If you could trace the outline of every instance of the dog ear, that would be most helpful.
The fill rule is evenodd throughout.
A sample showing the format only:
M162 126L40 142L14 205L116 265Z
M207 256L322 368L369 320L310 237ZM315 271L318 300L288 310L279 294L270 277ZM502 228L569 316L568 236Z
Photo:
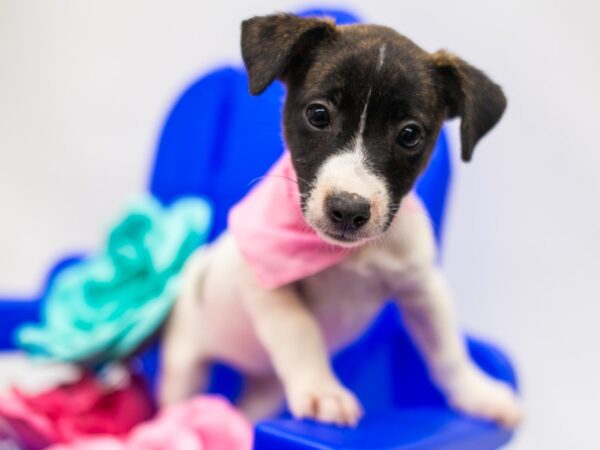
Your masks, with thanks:
M335 22L326 19L304 18L289 14L278 14L251 18L242 22L241 42L242 56L249 75L250 92L254 95L260 94L277 78L283 79L287 68L292 62L295 56L299 55L306 56L315 45L335 34Z
M506 99L500 87L490 79L481 71L455 56L444 51L438 51L431 56L437 75L441 82L441 88L442 102L447 106L447 118L461 117L461 154L463 161L468 162L471 158L476 144L500 119L506 107Z

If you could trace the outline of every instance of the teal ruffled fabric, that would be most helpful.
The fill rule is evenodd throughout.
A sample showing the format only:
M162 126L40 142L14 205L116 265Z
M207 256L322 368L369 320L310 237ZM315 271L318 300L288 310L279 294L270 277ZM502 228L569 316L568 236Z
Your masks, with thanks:
M134 204L110 233L105 249L96 256L65 269L55 278L44 300L42 325L24 325L17 332L17 343L32 355L56 360L82 363L95 367L107 362L125 358L133 353L159 329L169 313L178 291L182 266L191 253L206 241L210 228L212 214L210 206L204 200L188 198L179 201L167 208L151 197L144 197Z

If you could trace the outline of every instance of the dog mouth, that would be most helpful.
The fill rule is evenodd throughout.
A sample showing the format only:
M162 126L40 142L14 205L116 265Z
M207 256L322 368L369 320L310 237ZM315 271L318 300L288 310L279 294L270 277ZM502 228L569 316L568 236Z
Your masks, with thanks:
M322 240L332 245L349 248L353 248L361 245L372 238L364 233L348 230L335 230L328 226L321 227L317 226L311 226L313 229Z
M361 243L365 239L355 235L354 234L334 232L326 231L322 231L321 233L330 239L340 243L354 245Z

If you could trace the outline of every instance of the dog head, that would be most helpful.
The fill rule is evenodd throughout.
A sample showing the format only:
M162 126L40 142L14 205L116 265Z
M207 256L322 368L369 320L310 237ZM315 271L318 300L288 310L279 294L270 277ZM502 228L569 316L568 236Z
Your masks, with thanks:
M482 72L454 55L441 51L430 54L390 28L372 25L337 26L328 20L281 14L248 19L242 23L242 55L248 72L251 94L260 94L277 78L287 86L283 118L284 135L297 174L303 213L308 224L324 239L339 245L352 246L381 235L390 225L403 197L408 193L427 164L444 120L459 116L461 121L462 160L470 161L476 142L498 122L506 106L506 101L501 89Z

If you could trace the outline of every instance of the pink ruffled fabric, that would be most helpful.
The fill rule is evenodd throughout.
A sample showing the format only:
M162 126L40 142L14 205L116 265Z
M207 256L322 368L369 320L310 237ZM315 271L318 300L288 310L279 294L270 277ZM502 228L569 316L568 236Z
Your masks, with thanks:
M154 419L138 426L124 439L108 436L104 436L82 439L69 444L56 445L47 450L251 450L253 440L253 432L250 423L225 400L219 397L209 396L201 396L189 401L167 408Z
M144 380L140 375L132 374L125 387L108 389L91 375L87 374L74 384L61 386L38 395L28 395L15 388L0 397L0 417L4 425L4 433L17 440L21 446L29 450L38 450L58 442L69 442L81 437L97 434L107 434L125 437L134 426L152 417L155 411L150 393Z

